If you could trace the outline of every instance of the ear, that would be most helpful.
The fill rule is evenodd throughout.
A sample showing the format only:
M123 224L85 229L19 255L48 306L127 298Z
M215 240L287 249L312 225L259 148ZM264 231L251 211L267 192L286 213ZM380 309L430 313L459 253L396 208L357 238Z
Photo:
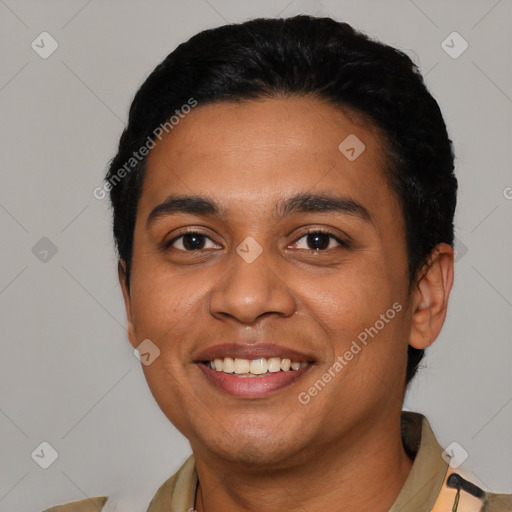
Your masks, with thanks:
M126 273L126 265L125 261L120 259L118 262L118 275L120 284L122 291L125 307L127 318L127 336L130 343L135 349L138 345L135 333L134 325L132 320L131 307L131 300L130 293L127 282Z
M444 323L447 311L448 301L454 278L454 251L450 245L443 243L437 245L432 251L427 263L421 272L412 294L412 323L409 344L418 349L424 349L431 345L438 336Z

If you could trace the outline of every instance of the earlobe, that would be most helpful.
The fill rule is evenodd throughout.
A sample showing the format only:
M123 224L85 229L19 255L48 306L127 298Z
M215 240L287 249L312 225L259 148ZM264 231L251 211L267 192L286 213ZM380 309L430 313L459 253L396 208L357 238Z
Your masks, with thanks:
M126 314L127 318L127 336L130 343L134 348L138 345L135 334L135 330L131 310L131 299L126 277L126 265L125 261L120 259L118 262L118 275L124 301Z
M438 336L444 323L446 316L449 296L451 291L454 275L454 255L453 248L447 244L443 243L437 245L432 251L429 259L416 284L413 295L412 323L409 344L418 349L424 349L431 345Z

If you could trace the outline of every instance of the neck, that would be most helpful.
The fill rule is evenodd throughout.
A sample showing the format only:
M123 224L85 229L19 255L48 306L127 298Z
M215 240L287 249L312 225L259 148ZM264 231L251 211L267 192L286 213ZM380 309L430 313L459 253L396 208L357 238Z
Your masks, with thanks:
M302 509L312 512L340 512L357 511L387 512L392 506L405 482L412 466L412 462L405 452L401 440L400 417L387 424L372 425L364 434L358 429L337 443L330 443L322 449L314 449L306 461L275 470L267 468L260 471L252 470L220 460L207 460L194 452L199 480L195 506L196 512L212 512L220 510L224 512L268 512L279 510L283 512Z

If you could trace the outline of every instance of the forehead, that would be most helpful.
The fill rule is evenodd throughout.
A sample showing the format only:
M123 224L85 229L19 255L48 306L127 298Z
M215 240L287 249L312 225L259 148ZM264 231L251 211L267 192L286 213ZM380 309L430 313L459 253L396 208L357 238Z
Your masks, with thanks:
M197 106L181 118L171 131L163 137L149 153L140 205L141 213L149 215L149 209L170 194L206 194L222 202L249 208L252 203L257 208L296 192L336 190L350 196L354 196L374 207L382 206L394 209L396 201L384 175L386 148L378 130L354 112L308 97L293 97L233 102L221 102Z

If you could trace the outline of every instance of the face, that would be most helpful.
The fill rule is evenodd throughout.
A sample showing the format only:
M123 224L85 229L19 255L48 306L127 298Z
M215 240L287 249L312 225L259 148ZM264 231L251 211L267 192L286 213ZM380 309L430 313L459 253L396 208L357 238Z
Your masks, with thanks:
M155 399L167 417L188 438L195 453L231 461L284 464L353 440L401 411L411 318L408 303L407 259L402 213L383 173L386 152L376 130L356 116L315 99L300 97L197 106L150 152L135 225L130 292L123 286L129 322L129 338L134 347L150 339L150 363L142 367Z

